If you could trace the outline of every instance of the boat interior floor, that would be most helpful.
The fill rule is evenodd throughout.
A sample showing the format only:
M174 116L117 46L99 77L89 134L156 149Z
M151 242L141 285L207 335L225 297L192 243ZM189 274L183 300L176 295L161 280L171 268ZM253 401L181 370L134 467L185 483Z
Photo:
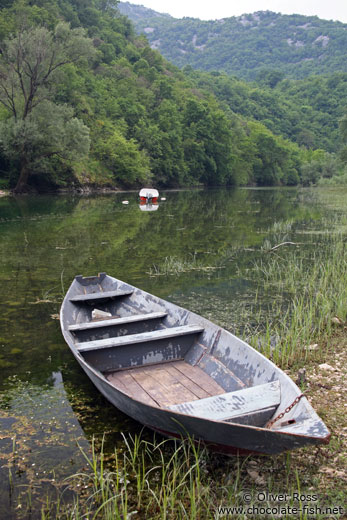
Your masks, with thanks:
M226 393L225 390L200 368L189 364L181 360L153 365L137 367L105 373L105 376L111 384L131 397L153 406L157 406L166 408L173 405L205 398Z

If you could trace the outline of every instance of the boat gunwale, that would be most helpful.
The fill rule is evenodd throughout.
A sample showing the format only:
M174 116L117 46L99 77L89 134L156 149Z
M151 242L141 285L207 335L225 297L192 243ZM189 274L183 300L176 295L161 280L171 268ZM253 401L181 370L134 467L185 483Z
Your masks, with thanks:
M324 436L315 436L296 433L286 431L285 428L277 429L273 429L245 424L235 423L231 421L227 421L204 418L187 414L177 411L173 411L168 408L156 406L137 400L107 380L106 376L100 371L87 362L75 346L73 340L73 336L66 326L63 317L63 311L66 304L69 300L69 294L78 282L77 277L75 277L65 295L60 311L60 322L64 338L77 361L86 372L90 371L97 379L115 392L124 396L132 402L145 408L149 408L163 414L170 414L170 416L187 417L198 419L207 423L211 423L228 425L246 430L265 432L270 435L274 435L284 437L290 436L290 437L311 439L319 443L328 443L331 435L323 420L317 414L305 396L300 400L307 412L308 416L315 415L320 423L325 426L328 433ZM296 394L300 395L301 391L291 378L280 368L276 364L243 340L230 332L204 317L175 304L156 296L130 284L125 284L146 296L153 298L158 302L163 302L170 305L174 309L186 311L190 317L195 317L204 323L220 329L229 336L238 340L247 348L255 352L260 358L277 372L279 372L292 387ZM119 283L126 283L109 275L105 276L112 281ZM155 430L156 426L144 425ZM219 359L212 355L211 357L222 363ZM106 397L105 392L101 392ZM176 435L172 431L172 435Z

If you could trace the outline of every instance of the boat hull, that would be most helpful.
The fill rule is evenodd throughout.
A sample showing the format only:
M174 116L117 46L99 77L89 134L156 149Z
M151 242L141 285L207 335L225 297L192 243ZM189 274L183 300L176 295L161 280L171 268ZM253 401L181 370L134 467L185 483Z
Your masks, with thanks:
M180 439L190 438L205 445L213 451L227 455L246 455L251 453L272 455L302 447L306 445L321 444L322 440L300 435L290 435L267 429L203 419L152 407L130 398L112 386L107 380L103 378L90 367L77 358L80 365L96 387L110 403L125 414L153 430L165 436ZM323 442L329 443L330 433Z
M105 376L110 360L115 364L113 370L120 371L159 363L162 367L177 356L185 359L190 366L198 366L227 392L233 393L241 386L251 388L277 380L281 387L281 401L275 415L282 412L302 393L288 376L260 353L235 336L200 316L114 278L103 274L89 279L76 277L66 295L61 310L61 324L64 337L77 361L98 390L118 409L132 418L157 432L175 438L189 437L208 446L214 450L228 455L238 453L276 454L304 446L329 442L330 433L304 397L286 413L286 422L294 423L284 426L277 422L273 428L261 427L224 420L215 420L173 410L169 407L154 406L135 398L126 391L112 384ZM150 312L165 315L164 327L152 334L170 331L180 323L187 328L199 325L203 331L199 340L194 340L192 347L186 346L182 349L185 342L171 343L163 349L160 341L149 340L137 348L136 344L124 346L122 338L115 349L94 347L107 340L98 338L91 347L94 352L83 352L83 343L78 343L70 330L80 323L91 319L91 312L83 306L88 299L102 302L113 295L115 290L127 298L125 308L137 313ZM97 295L95 287L102 285L104 292ZM139 331L134 329L129 334L135 334ZM135 336L124 336L126 340ZM111 330L112 326L104 329Z

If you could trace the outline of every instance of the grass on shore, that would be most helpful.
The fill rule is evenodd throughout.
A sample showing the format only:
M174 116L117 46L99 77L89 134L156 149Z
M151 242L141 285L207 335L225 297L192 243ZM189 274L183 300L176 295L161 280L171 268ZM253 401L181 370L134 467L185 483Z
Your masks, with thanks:
M146 435L132 437L124 434L124 448L113 453L106 453L103 439L94 439L90 453L84 452L86 466L78 473L65 480L63 492L61 483L57 486L56 497L51 495L40 502L28 493L26 497L22 494L22 503L17 505L18 519L65 520L110 520L141 519L166 520L234 518L264 518L264 514L247 515L241 514L227 515L220 507L253 507L258 509L283 505L293 507L303 507L304 502L296 501L297 495L315 497L308 505L323 508L345 507L345 489L347 477L345 410L344 392L347 367L347 328L342 328L324 344L317 358L304 364L306 370L303 389L314 407L332 431L332 438L329 446L309 447L289 453L273 456L225 457L211 453L189 441L182 443L159 438L149 441L150 436ZM340 509L338 514L284 514L282 518L297 518L301 520L330 518L335 519L344 517ZM278 502L266 494L289 495L284 502ZM293 370L288 374L295 378L297 372ZM267 518L276 518L276 514L270 514Z

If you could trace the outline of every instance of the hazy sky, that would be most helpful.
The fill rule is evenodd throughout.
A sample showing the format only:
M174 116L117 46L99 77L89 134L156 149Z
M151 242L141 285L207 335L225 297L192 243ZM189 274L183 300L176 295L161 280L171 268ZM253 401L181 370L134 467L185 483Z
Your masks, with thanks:
M347 0L240 0L212 0L208 1L200 0L129 0L132 4L143 5L163 13L168 13L177 18L181 18L186 16L198 18L206 20L211 19L217 19L234 16L238 16L245 13L251 13L263 10L268 10L285 14L293 14L316 15L321 18L331 20L338 20L343 22L347 22Z

